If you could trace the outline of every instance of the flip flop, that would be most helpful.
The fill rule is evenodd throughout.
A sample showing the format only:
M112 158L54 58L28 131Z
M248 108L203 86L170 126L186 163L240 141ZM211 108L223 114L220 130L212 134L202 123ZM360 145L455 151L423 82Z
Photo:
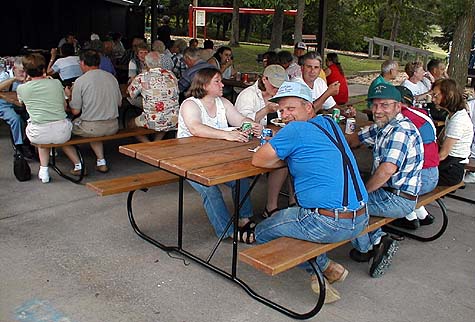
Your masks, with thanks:
M253 244L255 241L255 230L256 224L254 221L250 220L243 226L238 228L238 237L239 241L248 244Z
M270 211L265 207L263 212L262 217L267 218L271 217L272 215L282 209L278 208L276 208Z

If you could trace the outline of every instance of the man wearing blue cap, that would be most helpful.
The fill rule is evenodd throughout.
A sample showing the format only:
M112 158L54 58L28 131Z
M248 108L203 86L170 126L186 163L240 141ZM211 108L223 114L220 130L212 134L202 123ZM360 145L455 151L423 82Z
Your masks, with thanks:
M408 119L401 114L401 93L391 84L380 84L370 89L368 96L372 110L375 124L361 130L348 138L351 146L355 147L361 143L373 146L373 156L372 175L366 183L366 188L369 194L368 203L368 211L370 215L375 216L398 218L402 218L414 211L421 185L421 171L423 167L424 156L423 141L415 125ZM360 262L370 262L370 276L378 277L385 273L391 263L392 257L398 249L398 242L383 233L380 228L370 233L361 236L352 241L355 248L351 250L350 257L354 260Z
M315 242L331 243L354 238L364 229L368 222L368 215L366 209L367 193L358 171L357 164L340 128L331 118L316 114L312 104L312 94L308 86L299 82L284 82L271 100L278 103L282 118L290 122L254 154L252 164L260 167L273 168L288 167L294 183L295 195L298 205L280 211L256 226L255 236L258 243L263 243L284 236ZM324 253L314 260L325 276L327 284L325 304L340 299L339 293L329 284L346 279L348 272L342 265L330 260ZM319 289L316 277L312 275L312 289L318 293Z

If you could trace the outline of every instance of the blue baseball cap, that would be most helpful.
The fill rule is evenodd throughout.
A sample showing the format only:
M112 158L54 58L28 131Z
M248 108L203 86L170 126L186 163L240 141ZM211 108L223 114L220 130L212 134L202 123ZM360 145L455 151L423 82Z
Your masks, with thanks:
M294 82L285 81L279 88L277 94L268 101L277 103L281 98L290 97L298 97L303 99L311 103L313 102L312 94L310 88L305 84L298 82Z
M391 99L396 101L399 102L401 101L401 94L398 89L394 86L390 84L380 84L369 90L368 96L368 101L372 101L374 99Z

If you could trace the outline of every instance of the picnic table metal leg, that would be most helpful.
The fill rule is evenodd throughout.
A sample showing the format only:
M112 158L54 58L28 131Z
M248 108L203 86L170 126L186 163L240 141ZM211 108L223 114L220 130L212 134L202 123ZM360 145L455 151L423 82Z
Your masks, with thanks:
M475 200L460 196L456 195L452 193L445 196L447 196L447 197L457 200L473 204L475 204Z
M390 224L384 227L384 230L387 232L393 233L423 242L428 242L433 241L437 239L443 235L448 225L447 209L443 200L439 198L436 201L441 209L442 213L442 219L443 219L441 228L433 235L428 237L425 237L411 233L405 230L402 230Z
M50 165L58 175L74 183L78 184L81 182L85 175L85 167L84 162L79 146L75 145L74 144L74 148L75 148L80 161L81 167L81 171L79 176L78 177L74 177L67 175L61 171L61 169L57 167L56 162L56 151L55 147L51 148L51 153L52 155L50 159Z

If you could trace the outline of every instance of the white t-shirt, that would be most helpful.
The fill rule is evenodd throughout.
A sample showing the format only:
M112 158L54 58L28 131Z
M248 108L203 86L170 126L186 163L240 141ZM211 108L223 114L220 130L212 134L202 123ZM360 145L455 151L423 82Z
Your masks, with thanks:
M447 117L446 121L445 130L445 135L444 139L449 138L457 139L456 143L453 146L448 156L463 158L469 158L471 151L471 146L473 139L474 134L472 122L468 114L467 110L464 109L456 112L451 118ZM461 163L467 163L468 161L467 159L466 162Z
M265 106L265 102L263 97L262 92L258 87L258 80L253 85L246 88L241 91L236 99L235 106L239 112L244 116L249 118L255 121L255 117L257 112L261 110ZM260 124L267 126L267 116L265 116L260 120Z
M468 101L467 102L468 108L468 112L472 122L474 134L475 132L475 99L473 99ZM474 158L475 160L475 138L474 136L471 147L471 153L470 158Z
M431 88L427 88L425 84L421 81L417 82L419 83L414 83L407 79L401 83L401 86L403 86L407 88L412 92L413 96L417 96L428 92L430 89Z
M316 78L314 82L313 87L311 90L312 94L312 98L314 101L320 97L328 88L327 84L326 83L322 78L318 77ZM323 108L324 110L328 110L337 104L336 103L334 99L331 95L323 104ZM298 77L291 80L302 83L306 85L305 81L301 78Z

